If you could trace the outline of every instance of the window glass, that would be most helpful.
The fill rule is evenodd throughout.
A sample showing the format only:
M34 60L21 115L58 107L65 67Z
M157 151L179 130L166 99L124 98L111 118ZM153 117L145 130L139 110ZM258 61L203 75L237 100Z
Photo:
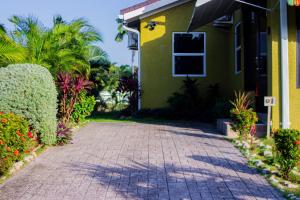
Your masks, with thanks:
M261 32L260 35L260 54L266 54L267 52L267 33L265 32Z
M204 35L200 33L190 33L192 34L186 33L176 33L174 39L174 53L204 53Z
M242 61L242 57L241 40L241 27L240 23L235 26L235 72L238 73L241 71Z
M204 60L203 56L175 56L175 74L181 74L186 75L191 74L189 75L198 74L204 74Z
M236 47L241 46L241 27L239 23L236 27L236 33L235 31L236 37Z

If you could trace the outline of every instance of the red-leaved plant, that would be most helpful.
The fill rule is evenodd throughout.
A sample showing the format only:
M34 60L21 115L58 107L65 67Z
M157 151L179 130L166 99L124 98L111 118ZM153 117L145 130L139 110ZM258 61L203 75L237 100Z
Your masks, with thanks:
M138 98L140 97L141 93L138 82L136 74L131 75L133 76L128 77L124 77L120 79L118 89L117 87L117 91L122 92L120 93L126 94L127 99L128 97L128 102L129 104L127 109L126 110L131 114L132 114L137 111L138 107Z
M62 72L58 74L57 79L57 84L59 89L60 95L60 99L59 97L60 103L59 116L61 120L62 123L67 124L70 120L71 115L74 109L74 106L78 99L79 94L81 91L91 89L92 82L91 82L84 77L82 76L74 76L69 73L62 73Z

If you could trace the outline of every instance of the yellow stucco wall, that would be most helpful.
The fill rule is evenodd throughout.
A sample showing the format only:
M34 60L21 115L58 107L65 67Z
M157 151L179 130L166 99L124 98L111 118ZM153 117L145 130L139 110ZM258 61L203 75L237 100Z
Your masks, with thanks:
M276 97L277 105L272 109L273 115L272 113L273 127L274 129L280 128L281 122L281 112L280 85L281 81L280 74L280 40L279 11L277 8L273 13L269 14L268 19L268 26L272 29L268 39L269 43L268 49L269 57L269 75L271 75L269 79L269 94ZM300 89L297 89L296 84L296 25L295 8L290 7L288 11L289 41L289 73L290 95L290 108L291 128L300 129ZM268 6L275 5L276 1L272 0Z
M140 31L141 29L141 75L142 97L142 108L162 108L168 106L167 99L175 92L179 92L182 85L183 77L172 77L172 36L173 32L186 32L195 4L195 0L173 8L172 8L141 20ZM207 77L197 78L202 95L205 95L208 85L218 83L220 83L220 89L223 96L231 96L234 90L243 89L243 85L244 76L243 71L237 75L235 74L234 59L234 26L228 30L216 28L210 25L208 25L196 31L202 32L206 32L206 62ZM161 22L152 31L144 27L151 21ZM239 22L240 15L238 11L234 22Z

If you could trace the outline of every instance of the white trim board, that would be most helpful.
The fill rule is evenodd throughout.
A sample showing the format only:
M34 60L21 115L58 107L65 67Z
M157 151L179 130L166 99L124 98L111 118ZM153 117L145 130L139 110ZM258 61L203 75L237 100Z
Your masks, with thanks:
M157 2L143 7L132 11L127 13L124 13L123 16L124 21L130 22L138 19L142 19L150 16L168 9L178 6L187 2L192 1L190 0L162 0Z
M241 22L237 23L234 27L234 48L235 70L235 74L237 75L241 73L242 69L242 51L243 53L242 46L242 29ZM241 64L240 69L238 72L237 63L237 52L240 51L241 51ZM241 41L240 42L240 46L237 46L237 28L240 27L240 37Z

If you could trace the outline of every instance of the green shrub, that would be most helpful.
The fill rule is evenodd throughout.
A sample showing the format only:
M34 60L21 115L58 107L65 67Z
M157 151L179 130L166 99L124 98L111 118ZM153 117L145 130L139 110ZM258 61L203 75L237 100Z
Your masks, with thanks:
M78 100L74 107L74 112L73 110L72 117L73 121L78 122L85 120L86 117L90 116L93 111L96 104L96 100L95 100L94 96L88 96L86 91L80 92Z
M231 104L227 101L222 101L220 100L216 102L213 106L210 111L211 114L213 119L225 118L229 118L231 113L230 112L231 108L232 108Z
M280 169L284 178L288 179L291 171L295 168L300 159L300 149L299 144L300 136L300 132L296 130L284 129L280 129L274 133L274 138L276 150L276 157L280 165Z
M200 97L200 93L197 81L188 77L183 81L183 85L181 88L182 93L178 93L178 92L174 93L167 101L170 107L170 109L173 113L174 117L175 118L194 119L200 116L200 113L203 112L202 107L201 109L202 101Z
M251 109L244 110L240 110L232 109L231 112L233 124L232 122L232 128L233 130L238 132L242 138L247 139L250 135L250 131L252 127L256 124L258 120L256 112L255 112Z
M0 68L0 110L8 113L11 112L25 117L34 128L40 132L41 141L46 144L54 144L56 139L56 133L55 133L57 125L56 117L57 111L57 94L54 81L51 75L47 69L38 65L28 64L18 64L16 65L10 65L4 68Z
M0 113L0 176L6 174L11 167L12 167L13 163L22 159L25 153L29 153L31 149L35 144L34 139L34 134L29 131L29 125L27 121L23 117L17 116L13 114L8 114Z
M232 120L233 121L232 125L232 129L238 132L243 139L247 139L250 134L252 128L255 127L256 123L258 122L258 118L256 113L251 107L253 106L254 102L252 97L250 93L247 93L239 91L240 92L235 92L235 99L232 101L230 101L233 107L230 111Z

